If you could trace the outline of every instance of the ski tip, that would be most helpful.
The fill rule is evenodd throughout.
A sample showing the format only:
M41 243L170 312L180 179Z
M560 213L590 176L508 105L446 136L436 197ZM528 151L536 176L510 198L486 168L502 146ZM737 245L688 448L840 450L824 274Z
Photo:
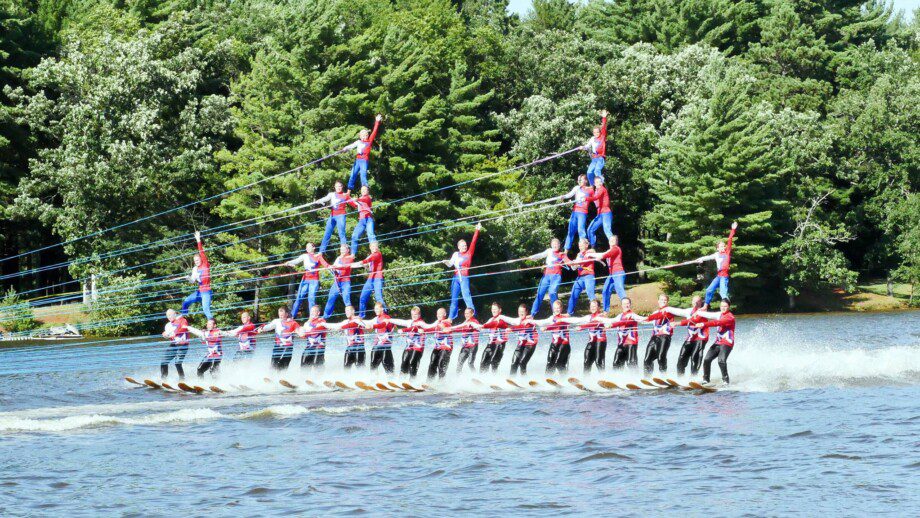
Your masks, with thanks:
M239 385L239 388L244 391L251 391L253 390L249 387L245 385Z
M286 380L283 379L278 381L280 385L290 389L296 389L296 386L292 384Z
M200 394L204 392L205 390L203 387L199 386L192 386L193 390L197 393Z
M271 379L267 377L264 377L263 380L266 383L272 383Z
M153 381L149 379L145 379L144 382L145 385L152 388L158 389L162 388L160 385Z
M331 389L336 388L336 385L331 381L327 380L323 382L324 386Z
M641 390L641 387L631 383L628 383L625 385L627 389L634 390Z
M318 385L314 382L308 379L304 381L308 386L313 387L318 387Z
M597 384L603 388L610 390L619 389L619 388L615 383L605 380L599 380Z
M419 392L423 391L423 389L421 389L417 388L406 382L405 381L402 385L402 386L405 390Z
M528 384L532 387L538 387L539 385L539 383L535 380L530 380Z
M375 391L376 389L366 383L362 381L357 381L356 380L355 385L359 388L366 391Z
M666 379L666 381L670 386L675 387L680 387L680 384L676 381L672 379Z
M577 378L575 377L571 377L566 380L570 383L575 384L573 383L578 383L581 381Z
M343 382L341 381L336 381L335 384L336 387L347 390L352 390L352 388Z
M226 392L222 389L216 386L213 386L213 385L209 387L210 390L215 393L224 393Z
M491 388L496 391L502 391L502 389L500 386L493 384L494 385L490 385L490 389Z
M394 390L381 382L378 382L376 385L377 388L383 391L392 391Z
M546 381L551 386L559 388L561 386L558 382L553 379L549 378L547 378Z
M655 377L657 378L652 378L652 381L658 385L658 386L665 387L670 387L671 385L663 379Z
M486 385L482 381L476 378L472 378L472 381L474 385L481 386Z
M164 382L160 384L162 385L162 387L169 390L176 391L177 389L173 387L169 384L165 382Z
M517 388L523 388L523 387L511 379L510 378L505 381L510 385Z
M640 379L641 383L647 386L657 388L657 386L653 383L650 381L646 379Z
M403 390L403 387L396 383L392 381L389 381L388 384L391 387L395 389L398 389Z
M426 390L431 390L431 386L426 384L422 384L421 387L423 390L428 391Z
M132 384L143 386L145 384L143 383L138 381L131 377L126 376L125 378L124 376L124 380Z
M704 385L698 382L689 382L688 384L691 388L708 392L715 392L718 390L713 387Z

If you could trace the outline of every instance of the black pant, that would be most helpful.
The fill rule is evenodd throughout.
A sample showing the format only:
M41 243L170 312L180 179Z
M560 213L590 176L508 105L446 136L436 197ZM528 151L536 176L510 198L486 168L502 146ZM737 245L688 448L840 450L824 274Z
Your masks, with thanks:
M701 364L704 348L705 350L706 340L688 340L684 342L680 351L677 363L677 375L684 375L686 367L689 361L691 369L691 375L695 376L698 372Z
M401 366L401 373L405 375L407 374L412 377L416 376L418 371L419 365L423 354L423 350L415 350L407 348L403 351Z
M371 370L377 369L382 362L385 372L389 374L394 372L395 364L391 348L388 346L384 347L373 347L370 356L370 366Z
M484 349L480 365L480 372L484 372L489 369L496 371L501 362L505 348L505 343L488 343Z
M607 341L602 341L600 342L592 340L586 346L584 352L584 372L589 373L595 365L601 372L605 366L605 360L607 344Z
M512 362L510 374L515 376L519 370L521 374L526 374L527 365L534 353L535 346L530 346L518 345L516 348L512 358Z
M635 344L628 345L626 344L618 344L613 361L613 368L622 368L624 364L633 367L638 365L637 350L639 345Z
M325 347L311 347L307 346L303 351L301 359L301 367L305 367L318 368L324 366L325 360Z
M205 358L197 368L197 376L202 378L205 371L210 371L212 376L216 375L217 371L218 371L221 360L220 358Z
M277 370L283 370L287 369L291 361L293 353L293 347L280 346L276 344L273 349L271 366Z
M549 374L553 372L566 373L568 366L568 362L571 349L570 345L567 343L552 343L550 346L547 359L546 373Z
M434 349L432 352L428 372L428 378L430 379L435 377L436 375L441 378L445 377L451 354L451 350L447 349Z
M182 345L172 345L167 346L161 365L161 377L166 378L168 375L168 366L171 361L175 360L175 368L180 378L184 378L184 369L183 371L182 363L188 351L188 344Z
M648 343L644 360L644 371L646 376L650 375L654 369L654 364L657 359L660 374L667 372L667 353L670 346L671 339L671 335L655 335L650 338Z
M478 345L470 347L464 347L460 349L457 368L458 373L462 372L463 366L468 363L470 368L471 369L475 369L474 365L475 359L478 349Z
M732 350L732 346L714 344L709 349L706 354L703 364L703 382L710 382L710 370L712 362L717 356L723 382L729 383L729 376L727 366L727 359Z
M346 369L354 366L360 367L365 365L366 353L365 349L362 346L360 349L356 348L350 348L346 349L344 357L344 366Z

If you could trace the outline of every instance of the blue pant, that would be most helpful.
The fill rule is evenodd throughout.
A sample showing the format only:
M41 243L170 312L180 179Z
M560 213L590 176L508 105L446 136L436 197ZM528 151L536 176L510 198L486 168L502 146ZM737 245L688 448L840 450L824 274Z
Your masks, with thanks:
M551 304L555 302L558 298L557 294L559 285L561 282L561 274L545 274L539 283L537 295L532 307L531 315L536 315L539 311L543 299L546 294L549 293Z
M335 305L336 299L341 295L344 306L348 306L351 305L350 296L351 284L350 279L346 281L334 281L330 289L324 312L323 318L328 319L333 313Z
M213 318L211 311L212 291L208 290L203 292L196 291L188 296L182 303L181 312L182 315L188 315L190 306L195 303L201 303L203 314L209 319Z
M605 158L601 157L592 159L587 170L587 175L588 185L594 187L594 178L597 176L603 178L603 170L605 163Z
M720 295L723 300L729 298L728 287L729 281L729 277L716 276L711 282L705 293L705 304L709 305L718 287Z
M372 290L374 294L376 302L381 302L384 306L384 312L387 311L383 296L383 279L377 278L368 278L364 285L360 296L359 307L359 317L363 319L365 316L367 305L370 299Z
M625 272L620 271L620 272L613 273L606 279L602 293L602 301L603 309L606 313L610 308L610 299L614 291L615 291L620 300L621 300L627 296L625 288Z
M563 248L566 252L570 249L573 243L575 234L577 230L577 233L580 240L586 237L586 225L587 213L573 212L569 220L568 229Z
M573 314L578 299L582 292L585 292L586 297L589 301L595 298L595 277L592 275L582 275L577 278L573 286L568 304L567 311L569 314Z
M351 253L357 256L358 244L359 240L362 234L366 231L368 243L376 241L375 228L375 223L373 218L372 218L359 219L358 223L354 229L352 234Z
M459 310L459 297L461 293L467 309L468 308L473 308L475 314L475 308L473 304L470 288L469 277L455 275L452 280L451 285L451 301L449 315L451 321L457 317Z
M368 185L367 179L368 161L364 159L356 159L353 166L348 182L347 187L349 191L354 190L356 178L360 175L361 185L364 186Z
M588 238L592 247L594 247L596 243L596 232L602 225L609 242L612 238L613 234L612 229L612 213L606 212L607 213L598 214L592 221L588 229Z
M300 307L305 296L308 298L308 310L315 305L316 293L319 286L319 280L302 280L299 286L291 312L291 318L296 318Z
M327 223L324 235L320 247L319 252L321 255L325 253L331 237L334 230L337 230L339 235L340 243L347 243L345 228L346 223L345 220L345 215L331 216L327 219Z

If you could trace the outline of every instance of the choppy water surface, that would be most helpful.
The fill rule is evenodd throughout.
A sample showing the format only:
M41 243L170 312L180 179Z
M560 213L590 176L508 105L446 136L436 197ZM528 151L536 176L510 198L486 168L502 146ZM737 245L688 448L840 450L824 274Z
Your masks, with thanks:
M389 515L500 514L632 514L668 511L684 515L869 514L917 516L920 506L920 313L746 318L738 323L738 343L729 360L733 381L731 389L705 395L674 391L608 392L597 387L596 380L639 381L641 373L603 373L583 380L598 392L587 394L572 387L553 389L543 381L544 345L536 352L525 380L541 380L538 389L517 390L503 383L511 354L505 354L502 376L476 376L508 388L498 393L453 374L429 393L309 392L302 384L307 375L294 369L283 377L301 386L296 392L265 382L267 358L256 358L254 365L226 365L217 383L230 391L223 395L172 394L126 385L121 376L154 377L157 371L100 347L14 347L0 350L3 369L29 373L0 375L0 511L1 515L92 514L143 515L385 514ZM338 369L340 355L333 346L325 374L312 379L381 380L365 372L348 375ZM580 377L581 343L573 347L572 372ZM139 358L156 358L156 346L146 345ZM682 335L670 349L674 365ZM191 372L198 357L190 354L186 367ZM238 384L250 385L252 392L233 391Z

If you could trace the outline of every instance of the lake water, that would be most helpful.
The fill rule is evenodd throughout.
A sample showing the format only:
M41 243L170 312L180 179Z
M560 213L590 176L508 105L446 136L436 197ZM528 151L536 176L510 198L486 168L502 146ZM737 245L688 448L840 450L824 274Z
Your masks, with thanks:
M280 387L262 355L249 364L225 364L219 379L204 381L228 389L228 394L191 395L133 387L122 376L157 379L159 343L85 345L20 345L0 350L0 515L44 515L225 516L351 514L418 516L485 514L498 515L674 513L695 516L804 514L917 516L920 512L920 312L860 315L815 315L749 318L738 321L737 345L729 360L733 385L712 395L672 390L604 391L596 381L639 382L641 372L621 372L581 376L581 340L573 348L571 369L594 393L570 387L555 390L544 382L545 345L541 343L522 381L539 380L539 388L515 389L505 382L511 351L505 355L500 376L474 376L505 387L500 393L454 374L455 350L448 379L424 393L333 392L307 389L296 367L282 377L298 385L296 392ZM341 347L331 347L324 375L309 375L314 380L379 381L383 375L340 372ZM673 366L684 334L679 330L669 358ZM185 363L193 381L197 352ZM639 351L644 354L646 330Z

